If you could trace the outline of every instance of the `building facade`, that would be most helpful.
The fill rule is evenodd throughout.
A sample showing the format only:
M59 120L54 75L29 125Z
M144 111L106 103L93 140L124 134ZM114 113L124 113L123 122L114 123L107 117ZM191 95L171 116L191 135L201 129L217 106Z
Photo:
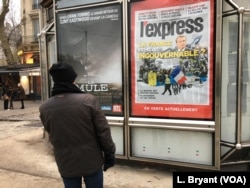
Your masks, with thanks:
M40 7L39 0L21 0L21 27L22 39L21 44L18 49L18 55L20 58L21 63L26 69L19 71L20 81L25 88L27 93L31 97L29 98L39 99L41 95L41 88L40 65L40 61L38 35L40 31L39 17Z
M39 10L40 6L39 4L39 0L21 0L21 21L22 29L21 27L22 33L22 41L21 46L19 51L19 55L21 58L21 63L24 64L39 64L39 47L38 38L37 34L40 32L39 19Z

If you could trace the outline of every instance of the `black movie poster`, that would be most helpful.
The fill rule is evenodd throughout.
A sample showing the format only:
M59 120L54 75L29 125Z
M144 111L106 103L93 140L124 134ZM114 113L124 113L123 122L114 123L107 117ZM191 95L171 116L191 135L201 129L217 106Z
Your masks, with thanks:
M98 98L102 109L106 115L121 115L123 112L122 85L122 52L121 9L121 5L111 5L113 6L98 7L86 9L80 9L61 12L57 13L57 37L58 57L59 61L67 62L73 66L77 72L78 76L76 82L81 90L94 95Z

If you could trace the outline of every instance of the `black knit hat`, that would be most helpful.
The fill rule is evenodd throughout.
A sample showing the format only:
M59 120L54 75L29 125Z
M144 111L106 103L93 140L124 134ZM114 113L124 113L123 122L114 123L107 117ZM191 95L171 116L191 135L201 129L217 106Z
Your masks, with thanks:
M53 64L49 70L50 75L51 75L54 82L66 82L73 83L75 80L77 76L77 74L74 70L72 66L66 63L65 63L59 62L61 63L57 63Z

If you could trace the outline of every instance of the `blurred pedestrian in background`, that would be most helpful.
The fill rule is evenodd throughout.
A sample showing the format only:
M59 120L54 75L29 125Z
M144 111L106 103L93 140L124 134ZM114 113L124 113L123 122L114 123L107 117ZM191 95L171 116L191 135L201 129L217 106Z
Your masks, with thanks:
M9 108L8 109L9 101L10 94L9 87L9 86L6 82L3 86L2 91L2 99L4 102L4 110L8 110Z
M18 90L17 91L18 97L21 102L21 108L19 109L24 109L25 108L24 104L24 100L26 97L25 92L23 87L19 82L18 85Z
M13 104L14 92L14 88L13 87L9 87L9 109L12 109L10 110L14 109Z

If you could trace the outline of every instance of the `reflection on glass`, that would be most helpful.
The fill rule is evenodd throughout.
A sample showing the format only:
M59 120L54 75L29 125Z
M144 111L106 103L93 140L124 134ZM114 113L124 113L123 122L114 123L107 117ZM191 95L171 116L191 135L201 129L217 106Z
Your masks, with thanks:
M78 9L67 11L61 11L56 15L57 23L57 45L58 61L66 62L72 65L76 71L77 75L76 83L81 90L95 95L98 99L102 110L104 111L105 115L120 115L123 113L122 82L122 46L121 9L121 5L107 5L109 6L93 7L86 9Z
M238 62L237 64L238 48L238 18L237 14L232 16L223 18L223 29L222 52L222 74L221 78L222 82L221 99L221 140L229 142L235 142L236 117L236 111L237 97L236 93L237 85L237 70Z
M250 32L249 34L250 28L250 17L248 16L249 17L245 16L243 20L243 37L242 39L243 45L242 70L242 82L243 80L242 87L242 96L241 94L242 100L242 141L250 141L250 128L249 124L250 120L250 109L249 111L250 105L250 60Z
M239 7L244 7L244 9L250 9L250 4L248 0L230 0L230 1L234 4ZM235 7L232 7L228 2L229 0L226 1L227 0L223 1L223 11L228 11L235 10Z
M240 7L244 7L246 9L250 9L250 6L249 1L245 0L233 0L233 2L234 2Z

